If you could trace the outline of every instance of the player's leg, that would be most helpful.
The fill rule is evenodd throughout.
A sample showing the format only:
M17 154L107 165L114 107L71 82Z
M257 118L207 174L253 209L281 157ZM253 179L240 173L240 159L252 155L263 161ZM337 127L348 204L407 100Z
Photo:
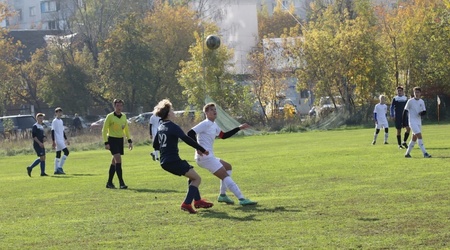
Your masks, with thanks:
M230 177L232 173L232 165L227 162L221 159L219 159L220 162L223 167L224 169L225 167L226 172ZM226 193L227 187L224 183L223 180L224 179L219 177L220 181L220 195L222 196L226 196Z
M108 179L106 186L106 188L114 189L116 188L114 184L113 183L113 179L116 172L116 167L115 158L113 154L109 170Z
M378 124L376 124L375 130L373 138L372 145L375 145L376 143L377 137L380 131L380 128Z
M55 171L54 174L64 174L64 173L60 168L61 153L62 151L57 149L56 154L56 156L54 164Z
M63 167L67 158L69 154L69 149L68 151L67 147L66 147L62 150L64 154L61 157L59 165L60 165L59 167L62 172L64 172L63 169Z
M388 140L389 132L388 124L387 123L383 125L384 127L384 133L385 131L384 138L384 144L388 144Z

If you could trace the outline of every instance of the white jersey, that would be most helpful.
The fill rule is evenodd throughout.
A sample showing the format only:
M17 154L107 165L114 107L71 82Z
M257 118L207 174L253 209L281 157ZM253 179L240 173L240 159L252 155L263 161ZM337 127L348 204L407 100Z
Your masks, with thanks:
M214 122L207 119L206 119L201 122L192 128L196 133L197 135L197 140L200 145L204 148L209 151L209 155L207 156L202 156L205 157L215 157L213 151L213 146L215 138L220 134L221 130L219 126ZM195 153L195 159L197 159L199 154Z
M56 150L58 151L63 149L66 148L64 134L64 127L62 119L55 118L52 122L52 130L54 134L54 138L56 145Z
M408 115L410 128L413 125L421 125L421 119L420 112L421 112L426 110L424 101L421 99L410 98L412 99L409 99L407 103L406 102L405 110L408 110Z
M152 135L153 139L156 134L158 130L158 128L161 122L161 118L158 116L154 114L150 117L149 124L153 125L152 126Z
M374 110L373 112L377 114L377 122L380 124L386 124L388 123L386 115L387 115L387 106L388 105L379 103L375 105Z

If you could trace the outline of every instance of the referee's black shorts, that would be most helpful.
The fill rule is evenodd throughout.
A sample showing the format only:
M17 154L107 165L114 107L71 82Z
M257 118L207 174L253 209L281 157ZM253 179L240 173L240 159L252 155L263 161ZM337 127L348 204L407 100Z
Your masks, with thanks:
M110 151L112 155L118 154L123 155L124 153L124 138L122 137L123 138L108 137L108 142L110 147Z

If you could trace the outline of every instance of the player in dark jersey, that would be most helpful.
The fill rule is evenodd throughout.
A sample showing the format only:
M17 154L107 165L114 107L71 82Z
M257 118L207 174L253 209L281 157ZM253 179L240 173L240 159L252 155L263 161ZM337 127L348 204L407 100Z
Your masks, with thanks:
M207 155L210 153L191 138L186 135L179 126L170 120L174 118L174 114L171 102L167 99L163 99L155 108L156 115L160 117L162 121L158 128L158 131L153 142L154 149L160 151L160 164L163 169L175 175L181 176L185 176L190 179L188 180L189 187L184 201L181 205L181 209L192 214L196 213L197 211L193 209L191 204L194 199L194 208L209 208L213 206L213 204L202 199L198 188L201 182L201 178L187 161L183 160L179 157L178 139L182 140L187 144L196 149L199 155Z
M41 174L39 175L44 176L48 176L45 172L45 150L44 143L46 139L43 126L43 120L45 115L42 113L37 113L36 118L37 122L33 125L32 129L33 147L38 157L31 165L27 167L27 173L31 178L31 173L33 168L39 164L40 164Z
M401 149L406 148L408 147L406 142L409 136L410 132L410 127L406 124L408 124L407 118L406 117L404 121L403 114L404 108L408 100L408 97L404 95L404 90L402 86L398 86L397 89L397 95L393 98L390 109L390 114L392 118L394 118L395 122L395 126L397 130L397 137L398 147ZM401 130L404 126L405 130L406 130L404 134L403 143L401 143Z

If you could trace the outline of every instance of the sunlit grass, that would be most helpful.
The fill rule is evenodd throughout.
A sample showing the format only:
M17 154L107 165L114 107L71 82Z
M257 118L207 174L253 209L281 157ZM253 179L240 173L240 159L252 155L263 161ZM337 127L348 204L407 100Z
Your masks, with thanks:
M191 215L178 209L187 188L186 179L165 172L149 158L150 146L143 143L132 151L126 151L123 159L124 177L130 190L111 190L104 188L111 155L99 145L99 150L72 150L66 164L66 176L39 177L37 168L29 179L24 168L35 158L34 154L0 158L0 181L2 188L0 195L0 249L358 249L447 249L450 229L448 210L450 203L450 170L448 166L450 125L426 125L423 132L425 145L433 158L425 160L417 146L412 153L413 159L405 159L403 150L396 149L395 131L391 128L389 145L371 145L373 129L359 129L238 137L216 141L216 154L233 165L233 178L246 196L260 202L256 207L241 207L237 205L225 205L215 202L220 182L206 170L195 167L202 177L200 189L203 197L216 203L213 208ZM180 143L181 157L193 163L193 150ZM47 155L48 174L52 172L53 152Z

